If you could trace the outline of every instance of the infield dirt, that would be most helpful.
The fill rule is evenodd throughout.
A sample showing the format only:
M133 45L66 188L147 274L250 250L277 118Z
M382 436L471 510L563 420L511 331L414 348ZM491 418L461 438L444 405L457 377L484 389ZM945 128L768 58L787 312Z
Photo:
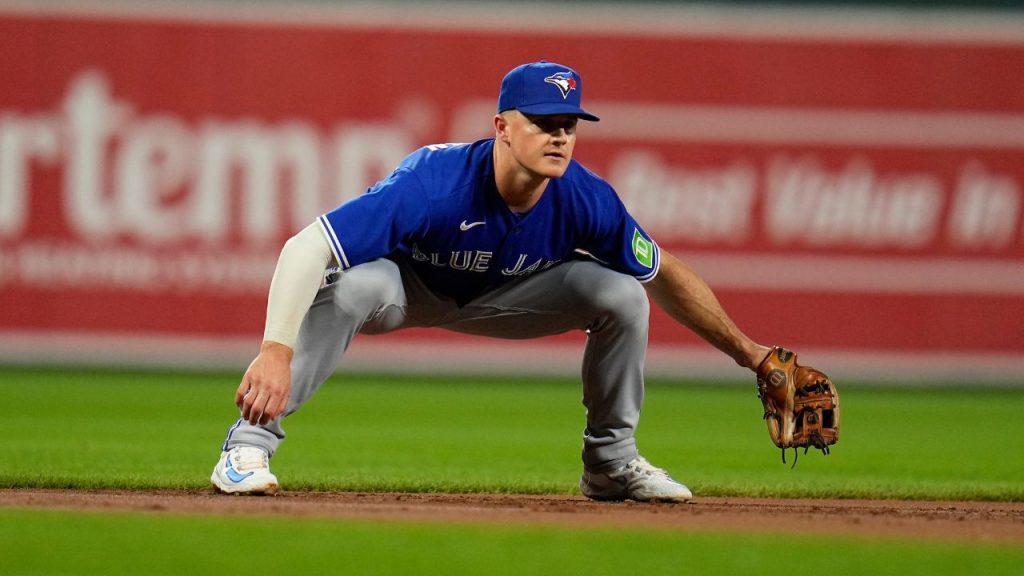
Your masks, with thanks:
M858 536L1024 544L1024 503L863 500L798 500L700 497L687 504L601 503L578 496L370 493L286 492L272 497L240 497L215 494L212 490L176 491L50 490L34 489L4 489L0 491L0 506L8 507L208 515L236 515L355 519L393 521L559 525L597 528L631 526L640 528L686 531L726 531L819 535L825 533Z

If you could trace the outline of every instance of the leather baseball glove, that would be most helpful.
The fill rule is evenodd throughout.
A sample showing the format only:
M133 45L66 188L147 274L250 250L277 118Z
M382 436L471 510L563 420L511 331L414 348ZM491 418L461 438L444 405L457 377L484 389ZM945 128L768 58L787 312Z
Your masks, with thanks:
M822 372L811 367L798 365L796 353L777 346L769 352L756 371L758 392L764 408L764 414L771 440L782 449L782 459L784 463L786 448L804 448L805 453L813 447L828 455L830 446L838 441L840 422L840 406L838 393L831 379ZM794 467L798 453L794 450L796 455L793 463Z

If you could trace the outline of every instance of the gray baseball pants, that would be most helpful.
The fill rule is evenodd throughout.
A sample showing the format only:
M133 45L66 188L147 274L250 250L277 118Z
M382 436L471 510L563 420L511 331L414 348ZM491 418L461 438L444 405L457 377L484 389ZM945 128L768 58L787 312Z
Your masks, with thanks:
M319 291L302 325L293 355L291 397L284 416L297 411L332 373L356 333L379 334L409 327L436 327L463 333L511 339L528 339L580 329L588 333L582 367L583 403L587 410L583 444L583 464L592 471L603 471L620 467L637 456L634 435L644 397L643 370L647 344L649 307L646 291L636 279L590 261L574 260L508 283L459 307L450 299L433 294L404 263L381 258L346 270L336 283ZM240 420L230 429L223 450L241 445L261 447L272 456L285 436L280 418L266 425L254 426Z

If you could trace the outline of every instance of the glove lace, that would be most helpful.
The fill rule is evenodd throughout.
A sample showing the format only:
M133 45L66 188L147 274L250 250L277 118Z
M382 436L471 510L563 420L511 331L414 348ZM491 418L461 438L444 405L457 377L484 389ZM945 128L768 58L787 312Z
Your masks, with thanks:
M809 443L805 448L804 452L805 456L811 447L818 449L825 455L830 455L830 450L828 444L818 431L814 431L809 433L807 438ZM794 451L794 460L791 466L791 469L795 467L799 457L798 447L793 447ZM795 414L795 417L798 421L802 419L805 412L814 410L810 408L805 408L800 412ZM775 417L778 413L767 409L763 418ZM786 463L786 449L784 446L781 450L782 463ZM797 396L801 395L801 390L805 390L811 388L810 386L796 391ZM819 382L815 386L822 385L826 391L827 386Z

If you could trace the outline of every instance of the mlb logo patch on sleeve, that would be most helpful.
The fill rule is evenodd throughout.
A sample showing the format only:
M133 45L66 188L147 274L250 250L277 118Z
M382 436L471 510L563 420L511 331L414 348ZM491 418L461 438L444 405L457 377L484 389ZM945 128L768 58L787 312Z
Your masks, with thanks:
M653 268L653 243L645 238L640 232L639 229L635 229L632 241L632 247L635 258L640 264L648 268Z

